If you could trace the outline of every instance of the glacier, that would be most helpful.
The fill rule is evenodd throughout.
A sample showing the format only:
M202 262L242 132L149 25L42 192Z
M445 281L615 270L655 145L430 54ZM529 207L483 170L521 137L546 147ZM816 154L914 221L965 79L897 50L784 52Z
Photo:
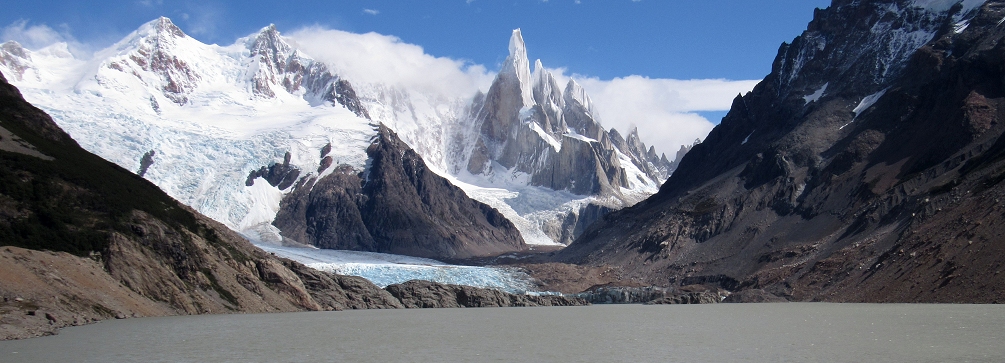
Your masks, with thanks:
M500 290L516 294L522 294L530 292L539 292L531 277L518 268L463 266L450 264L430 259L369 252L319 249L308 247L287 247L264 244L258 246L269 253L299 262L309 267L322 271L345 275L357 276L365 278L382 288L391 285L417 279L444 284L462 285Z

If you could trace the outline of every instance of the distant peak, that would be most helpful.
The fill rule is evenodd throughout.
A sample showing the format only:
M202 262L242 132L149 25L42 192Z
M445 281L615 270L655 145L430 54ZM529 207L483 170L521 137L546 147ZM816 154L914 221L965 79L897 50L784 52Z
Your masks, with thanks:
M509 45L509 55L505 61L500 72L500 76L505 77L512 76L516 78L520 87L524 106L529 106L533 104L532 89L530 67L525 45L520 28L513 30Z
M161 16L159 18L147 23L151 28L158 35L169 35L177 37L184 37L186 36L182 30L178 27L167 17Z
M250 49L253 54L267 54L271 58L284 58L290 54L293 50L291 46L284 40L274 24L270 24L269 26L262 28L258 34L252 40L250 44Z
M565 99L566 104L570 104L574 102L578 103L583 106L586 110L590 112L592 117L596 117L591 98L589 96L586 92L585 89L574 80L570 79L564 92L566 100Z
M520 29L519 28L512 30L512 33L509 45L509 53L510 57L516 57L520 58L527 59L526 46Z
M279 35L279 33L275 25L276 24L271 24L267 26L262 28L259 33L265 35L263 34L275 35Z
M534 64L534 66L532 72L534 74L538 74L542 71L544 70L543 64L542 63L540 59L537 59Z
M11 40L0 45L0 49L7 53L15 56L21 58L27 58L27 54L25 50L21 44L15 41Z

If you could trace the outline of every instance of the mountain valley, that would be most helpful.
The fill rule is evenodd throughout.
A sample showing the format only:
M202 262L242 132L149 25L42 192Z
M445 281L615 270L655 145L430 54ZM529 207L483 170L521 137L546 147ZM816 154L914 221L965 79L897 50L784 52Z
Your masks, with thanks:
M998 304L1005 300L1005 121L1005 0L833 0L829 8L816 10L804 33L779 47L769 74L749 92L735 96L729 111L708 135L669 157L643 142L638 130L608 128L582 83L531 59L521 29L513 30L499 71L477 91L434 89L354 78L327 54L314 59L296 39L269 25L227 46L199 42L165 17L154 19L90 59L73 53L66 42L32 50L12 41L0 45L0 328L0 340L52 334L59 328L113 318L199 314L395 308L585 305L591 303L845 302Z

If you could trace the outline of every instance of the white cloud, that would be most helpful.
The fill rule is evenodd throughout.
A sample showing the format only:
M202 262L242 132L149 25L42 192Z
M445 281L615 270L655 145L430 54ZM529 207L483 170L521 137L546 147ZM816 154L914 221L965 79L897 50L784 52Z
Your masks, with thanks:
M371 9L363 9L363 12L370 15L377 15L381 12L379 10Z
M224 12L216 5L209 3L188 5L189 11L182 14L182 19L185 24L185 32L191 35L196 35L210 37L216 37L218 26L224 18Z
M293 41L307 54L330 65L341 75L351 81L366 83L393 85L449 97L469 97L479 90L487 90L494 76L482 66L463 61L429 55L419 46L402 42L399 38L375 33L358 34L318 27L308 27L289 33L288 37Z
M607 80L573 74L571 77L584 87L594 103L598 117L606 128L614 127L625 136L633 127L638 127L641 139L648 145L654 145L659 153L667 153L669 158L683 145L690 145L697 139L704 139L715 125L695 112L706 111L727 111L736 95L750 91L760 80L747 80L735 81L720 79L679 80L669 79L654 79L635 75ZM565 69L551 70L558 80L566 82L570 77L563 74Z
M19 20L3 28L0 35L4 41L13 40L29 48L38 48L53 44L53 43L66 41L67 36L57 31L46 25L36 25L28 26L26 20Z
M569 77L564 69L550 69L562 86L572 77L585 88L593 100L602 124L607 128L614 127L625 135L634 127L638 127L642 141L671 157L681 145L690 145L696 139L704 139L715 125L695 112L728 110L735 95L748 92L759 81L755 80L736 81L717 79L689 80L655 79L639 76L630 76L606 80L574 74ZM421 46L405 43L396 37L373 33L357 34L317 27L308 27L287 34L306 53L333 66L337 72L351 81L392 85L449 97L463 98L472 96L477 90L486 91L495 75L482 66L463 61L427 55Z
M31 25L29 27L27 20L18 20L0 30L0 43L13 40L25 47L32 50L37 50L58 43L66 43L70 51L75 55L79 56L87 54L86 46L76 40L69 32L68 27L62 26L62 30L58 31L45 24Z

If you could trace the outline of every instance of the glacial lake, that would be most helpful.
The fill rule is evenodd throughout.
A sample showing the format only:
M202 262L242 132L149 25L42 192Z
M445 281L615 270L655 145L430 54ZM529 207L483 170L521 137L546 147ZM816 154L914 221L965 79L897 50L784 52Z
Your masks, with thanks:
M785 303L643 306L639 305L600 305L579 307L392 310L193 316L117 320L65 329L58 336L0 342L0 362L635 362L1005 362L1005 305L941 305Z

